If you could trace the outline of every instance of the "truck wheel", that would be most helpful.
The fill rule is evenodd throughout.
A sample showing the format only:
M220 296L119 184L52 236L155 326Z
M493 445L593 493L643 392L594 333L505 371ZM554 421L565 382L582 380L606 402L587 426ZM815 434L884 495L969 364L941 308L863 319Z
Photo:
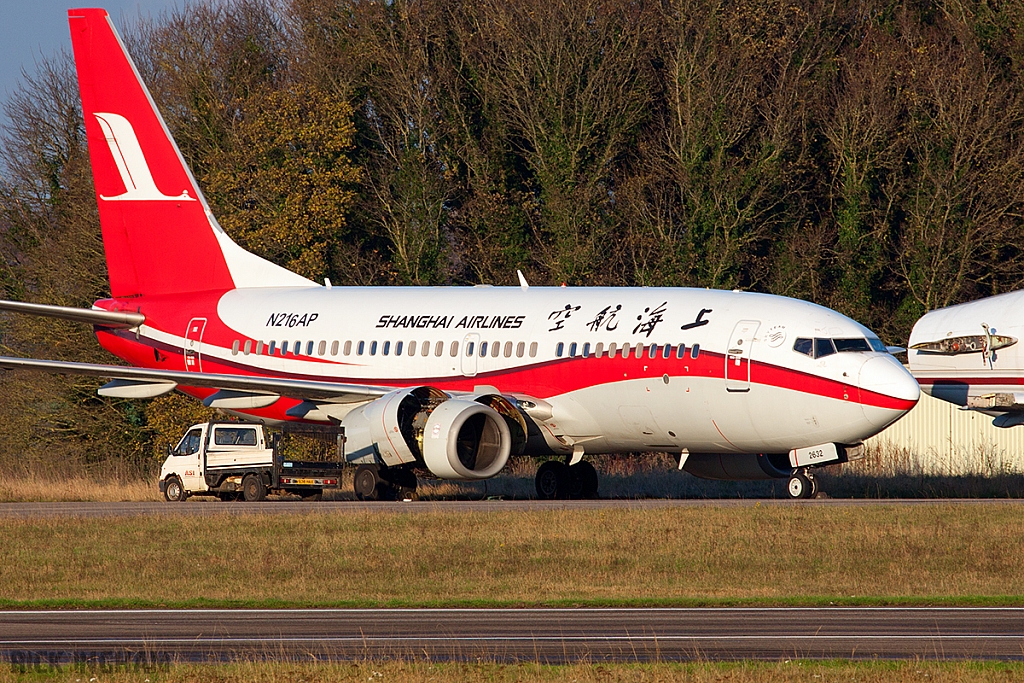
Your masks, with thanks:
M245 501L250 502L258 502L264 500L267 494L267 490L260 476L255 474L249 474L244 477L243 482L243 496Z
M176 476L171 476L166 480L164 494L165 499L170 502L182 502L188 497L184 490L180 479Z

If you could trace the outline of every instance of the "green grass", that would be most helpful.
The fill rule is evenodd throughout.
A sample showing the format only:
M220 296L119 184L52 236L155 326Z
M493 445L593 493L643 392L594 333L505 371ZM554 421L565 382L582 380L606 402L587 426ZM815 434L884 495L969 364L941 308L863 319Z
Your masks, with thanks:
M909 681L927 683L997 682L1024 680L1024 665L1015 663L941 662L862 662L793 660L763 663L707 663L602 664L586 663L560 666L484 663L462 664L443 664L427 662L381 662L367 661L337 664L244 662L215 665L181 664L155 671L110 668L66 667L61 670L20 672L0 669L0 683L14 680L131 682L172 683L197 681L230 683L235 682L290 681L312 683L331 681L408 681L412 683L443 681L494 683L572 681L580 683L614 682L775 683L802 682L812 683Z
M770 605L1024 605L1024 567L1018 552L1024 545L1024 519L1017 505L966 506L938 503L911 507L883 506L861 508L775 507L505 512L358 513L293 515L17 520L0 520L0 603L8 607L283 606Z

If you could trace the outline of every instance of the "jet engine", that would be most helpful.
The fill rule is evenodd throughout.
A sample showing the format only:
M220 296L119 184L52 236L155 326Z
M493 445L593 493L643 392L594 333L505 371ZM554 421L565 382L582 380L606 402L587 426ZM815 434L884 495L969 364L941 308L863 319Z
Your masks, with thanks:
M386 466L417 465L425 467L439 478L468 480L489 478L497 474L506 464L514 446L522 443L523 435L513 436L513 429L519 431L518 423L509 416L519 416L518 410L504 397L488 396L477 399L451 396L433 387L419 387L393 391L350 412L341 423L346 429L348 460L355 462L381 462ZM502 413L492 407L496 400Z
M739 454L693 453L688 456L683 469L699 478L725 480L761 480L791 477L795 469L790 465L788 454Z

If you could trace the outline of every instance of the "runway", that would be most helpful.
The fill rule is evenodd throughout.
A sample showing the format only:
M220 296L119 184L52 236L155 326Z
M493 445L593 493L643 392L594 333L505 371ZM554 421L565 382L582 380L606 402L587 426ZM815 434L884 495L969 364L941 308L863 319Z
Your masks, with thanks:
M802 500L779 499L619 499L577 500L558 501L520 500L374 502L342 501L303 502L296 500L276 500L257 503L210 500L190 500L183 503L153 502L58 502L0 503L0 519L72 517L125 517L163 515L186 516L231 515L366 513L508 512L514 511L649 509L715 507L853 507L955 505L964 506L1011 505L1024 506L1024 499L824 499Z
M487 661L600 662L822 658L871 659L1024 659L1024 608L672 608L663 609L417 609L0 611L0 655L13 665L58 665L87 661L102 663L128 662L219 661L238 659L344 660L374 658Z

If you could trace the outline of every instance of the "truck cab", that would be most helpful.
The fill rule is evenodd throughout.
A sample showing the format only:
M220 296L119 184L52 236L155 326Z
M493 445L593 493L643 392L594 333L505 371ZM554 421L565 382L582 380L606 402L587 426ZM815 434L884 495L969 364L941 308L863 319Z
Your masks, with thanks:
M341 476L343 437L338 439L339 451L337 462L299 462L286 460L278 452L279 434L270 440L261 424L225 422L208 422L194 425L188 429L175 447L170 449L161 469L159 487L167 501L182 501L193 495L217 495L223 500L244 500L252 502L263 500L268 492L295 493L306 499L319 499L324 489L337 487Z

